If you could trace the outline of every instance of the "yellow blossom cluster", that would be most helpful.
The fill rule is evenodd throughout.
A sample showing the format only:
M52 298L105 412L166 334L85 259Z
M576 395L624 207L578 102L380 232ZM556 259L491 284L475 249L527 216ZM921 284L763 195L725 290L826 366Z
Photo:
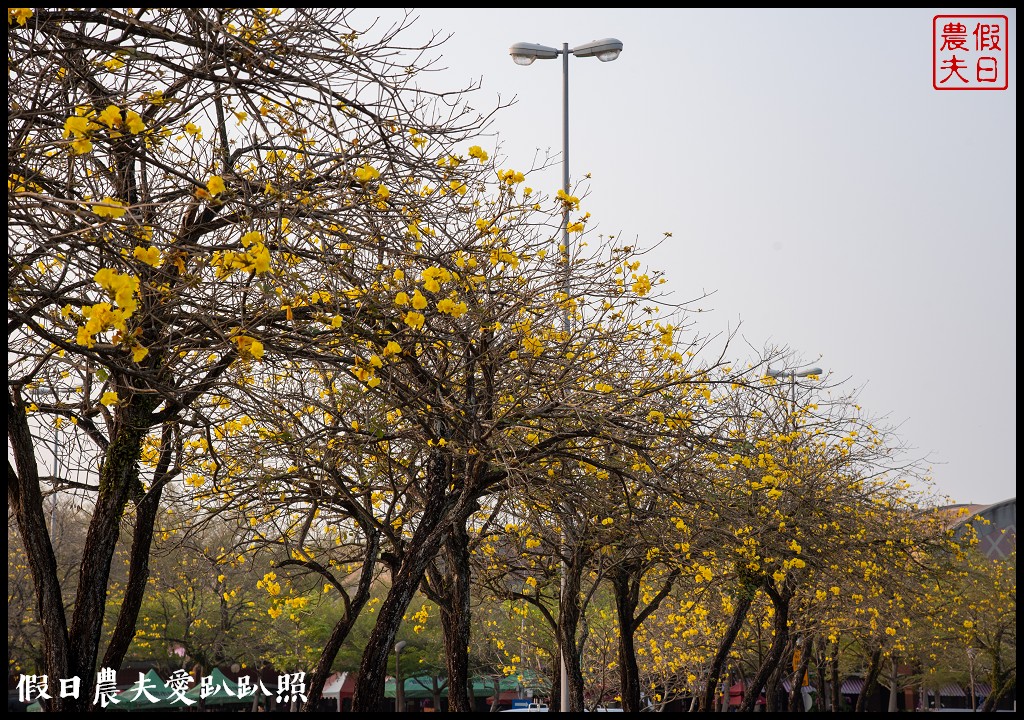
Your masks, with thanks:
M568 194L563 189L559 189L556 194L556 196L568 210L578 210L580 202L579 198Z
M490 261L492 265L496 265L502 263L515 269L519 267L520 259L515 253L499 249L492 249L490 252Z
M16 23L21 26L25 26L28 19L34 16L34 11L30 8L8 8L8 21L9 25Z
M411 137L411 141L414 147L418 148L422 148L427 145L428 141L426 137L420 134L418 130L414 128L410 128L408 131Z
M497 171L498 180L507 184L516 184L525 181L525 177L523 173L511 169L506 170L501 170Z
M122 217L126 214L127 208L125 204L115 199L108 196L103 198L101 202L93 207L93 212L100 217L105 217L115 219Z
M442 284L449 282L452 278L451 273L446 269L435 266L431 266L422 271L421 276L425 290L435 293L439 292Z
M138 303L135 296L139 289L139 279L133 275L120 273L110 268L101 268L94 277L95 282L101 286L114 300L117 305L125 310L128 317L137 309Z
M77 107L74 115L67 117L64 124L63 137L72 139L72 151L76 154L83 154L92 151L92 136L105 125L111 138L121 137L121 130L126 130L132 134L142 133L146 128L141 116L135 110L129 110L122 116L121 107L111 104L98 114L95 109L85 106Z
M380 172L371 165L365 164L355 169L353 174L358 182L365 184L380 177Z
M637 277L632 286L632 290L638 295L642 297L649 293L652 287L650 280L646 274Z
M456 318L461 316L466 313L468 308L465 303L461 301L457 302L450 298L444 298L437 303L438 311Z
M281 587L280 583L276 581L277 576L272 570L263 576L262 580L256 582L257 588L265 589L271 596L279 595L281 591Z
M243 335L236 335L230 339L236 346L241 356L254 358L258 360L262 358L264 354L264 346L261 342L249 336Z
M263 242L264 238L262 232L252 231L242 235L241 242L246 252L236 252L228 250L214 252L211 258L211 264L216 270L217 279L223 279L238 271L262 274L270 271L270 252Z
M161 254L159 249L155 247L146 248L139 246L135 246L133 250L133 256L138 259L147 264L154 267L159 267L161 260Z
M126 321L138 308L137 294L139 287L139 279L133 275L120 273L110 268L101 268L94 277L95 282L100 285L114 301L116 308L106 301L82 307L81 312L86 321L85 325L78 328L76 342L87 347L94 347L97 336L111 329L115 329L122 333L126 331ZM70 315L70 308L65 309Z
M126 329L126 320L129 315L125 309L113 308L108 302L102 302L89 306L83 306L81 313L86 320L86 324L78 328L76 340L77 344L91 348L95 346L95 337L108 330L115 329L123 333Z

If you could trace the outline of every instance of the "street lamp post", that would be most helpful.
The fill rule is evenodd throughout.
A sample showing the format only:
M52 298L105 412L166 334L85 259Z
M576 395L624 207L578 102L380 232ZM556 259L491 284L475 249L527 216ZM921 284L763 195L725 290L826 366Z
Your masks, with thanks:
M397 642L394 647L396 658L395 662L396 690L396 712L404 712L404 684L401 676L400 667L400 653L408 643L403 640Z
M624 47L622 42L614 38L605 38L580 45L571 49L564 42L561 49L533 43L516 43L510 47L509 52L514 62L519 65L529 65L538 59L554 59L561 55L563 72L563 121L562 125L563 145L563 192L568 197L570 189L569 166L569 66L568 62L570 53L577 57L597 57L602 63L616 60ZM568 229L570 205L563 201L562 232L562 253L565 260L565 273L563 289L565 294L565 308L563 316L563 328L567 336L571 328L571 307L568 301L571 296L571 281L569 233ZM560 712L569 712L567 664L564 649L560 645ZM564 595L564 564L560 592Z
M977 653L977 649L973 647L968 647L966 650L969 662L969 670L971 699L971 711L976 713L976 695L974 671L974 661Z
M792 411L794 419L794 429L795 427L796 406L795 383L796 377L820 376L824 371L818 367L813 367L802 370L767 370L767 375L774 378L789 377L791 381L791 395Z
M511 46L509 51L515 63L521 65L530 65L535 59L553 59L562 55L563 80L562 84L563 114L562 130L563 142L563 191L568 196L570 188L569 165L569 54L579 57L597 57L602 63L616 60L622 51L623 43L615 38L605 38L580 45L571 49L566 42L560 49L533 43L517 43ZM566 203L563 208L562 229L562 238L563 254L566 260L566 269L564 286L567 301L571 291L571 280L568 260L570 256L569 237L569 207ZM568 333L570 322L569 306L567 302L563 320L564 328Z

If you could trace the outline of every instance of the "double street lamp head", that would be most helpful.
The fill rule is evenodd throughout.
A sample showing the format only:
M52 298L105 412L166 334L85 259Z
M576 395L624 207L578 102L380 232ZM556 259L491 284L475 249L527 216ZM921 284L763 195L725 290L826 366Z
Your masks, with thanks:
M510 54L513 60L516 64L525 66L532 64L535 59L553 59L557 57L561 51L547 46L533 43L517 43L510 47Z
M787 377L794 378L798 377L819 376L823 374L823 370L819 366L801 370L778 370L768 369L766 374L772 378Z
M605 38L580 45L568 51L577 57L596 57L603 62L608 62L617 59L623 48L622 42L613 38ZM516 43L510 47L510 54L515 63L521 65L530 65L535 59L554 59L564 52L559 49L535 43Z
M609 62L617 59L623 48L623 43L615 38L605 38L580 45L572 49L572 53L577 57L594 57L603 62Z

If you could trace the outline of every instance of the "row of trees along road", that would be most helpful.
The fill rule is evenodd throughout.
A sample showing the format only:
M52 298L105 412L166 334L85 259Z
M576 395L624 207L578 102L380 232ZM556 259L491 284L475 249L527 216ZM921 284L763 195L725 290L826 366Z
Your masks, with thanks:
M686 307L657 294L662 275L646 267L639 247L590 233L578 197L528 188L529 173L503 167L481 144L501 106L480 114L467 104L474 86L451 92L425 89L437 36L410 55L402 43L413 17L380 27L345 9L98 9L9 10L9 505L35 596L39 666L50 678L81 676L81 696L49 700L52 710L88 710L97 667L117 667L154 627L194 605L183 589L204 572L217 579L219 623L202 639L179 627L175 640L205 667L254 651L225 639L255 625L254 608L300 621L310 596L280 594L281 581L327 588L341 598L318 652L307 695L316 699L337 657L371 604L373 618L361 642L354 710L375 709L381 701L390 651L412 602L423 594L439 611L451 710L468 710L474 611L481 597L535 607L548 622L549 655L566 654L570 709L583 709L590 602L611 590L622 706L638 710L649 677L674 675L702 655L694 705L705 709L736 647L750 641L752 612L768 613L770 645L753 667L744 708L778 678L799 632L806 659L842 617L851 582L872 602L852 610L873 631L898 627L903 589L905 563L939 582L943 555L927 551L945 540L900 480L894 438L869 424L849 395L793 407L763 368L783 353L769 348L743 364L725 361L733 338L701 334ZM167 541L192 550L193 569L178 577L177 606L146 607L154 549ZM701 602L715 595L728 609L728 621L675 632L705 644L669 643L648 663L640 648L656 624L690 623ZM51 494L84 518L73 576L43 507ZM40 470L47 430L62 439L62 473ZM272 562L257 585L271 597L255 600L240 567ZM580 242L558 246L563 211Z

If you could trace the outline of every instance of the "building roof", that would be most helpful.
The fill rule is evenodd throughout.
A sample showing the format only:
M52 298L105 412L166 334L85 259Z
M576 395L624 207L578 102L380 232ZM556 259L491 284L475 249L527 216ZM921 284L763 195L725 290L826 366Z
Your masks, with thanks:
M328 678L321 693L321 697L329 697L339 699L346 697L350 697L354 694L355 674L347 672L336 672Z
M864 679L853 677L844 680L840 688L840 693L844 695L859 695L863 690L865 683Z
M945 697L966 697L967 694L964 692L963 688L958 685L950 683L941 687L938 692L939 695Z
M1016 510L1014 497L990 505L970 504L956 504L937 508L947 519L947 526L959 535L967 532L971 527L978 538L978 548L984 556L990 559L1005 559L1015 552L1016 538ZM980 517L984 522L975 522Z

